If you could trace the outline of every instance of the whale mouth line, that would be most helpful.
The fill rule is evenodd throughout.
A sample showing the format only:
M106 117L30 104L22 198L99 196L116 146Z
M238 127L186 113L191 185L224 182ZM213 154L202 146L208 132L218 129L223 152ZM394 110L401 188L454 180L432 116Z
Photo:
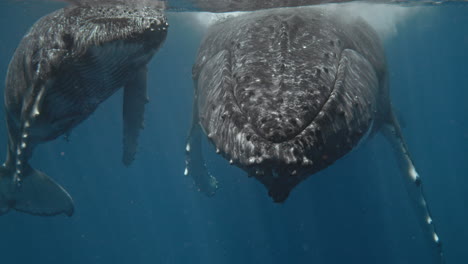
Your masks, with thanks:
M343 48L338 56L337 70L332 82L332 88L328 94L327 94L326 98L320 106L313 117L312 117L308 123L303 125L301 129L297 129L296 133L288 133L288 135L282 131L277 130L273 137L268 137L261 132L257 126L251 123L248 119L249 115L242 109L237 97L235 96L233 84L230 89L234 99L235 104L238 108L240 112L245 118L246 121L250 126L253 132L258 136L266 141L274 144L278 144L289 141L294 139L306 130L310 125L316 121L320 114L323 113L323 109L332 98L333 100L332 94L336 93L336 84L338 77L338 72L342 65L341 63L343 50L344 52L348 48ZM283 132L284 136L279 135ZM279 127L280 129L285 127Z

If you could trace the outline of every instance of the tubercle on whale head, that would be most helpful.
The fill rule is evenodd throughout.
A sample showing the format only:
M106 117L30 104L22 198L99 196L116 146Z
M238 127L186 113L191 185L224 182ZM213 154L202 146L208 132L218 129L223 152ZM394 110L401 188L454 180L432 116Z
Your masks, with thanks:
M150 6L140 6L128 4L97 4L95 5L72 6L64 9L64 14L68 19L71 26L70 32L73 32L73 36L69 36L72 43L77 47L84 47L90 45L99 45L116 40L126 40L140 42L150 42L161 43L165 39L169 25L162 9L155 8Z
M223 140L224 144L220 144L220 139L213 133L209 133L208 137L217 148L216 152L221 154L232 165L238 166L249 172L249 176L262 176L267 174L295 176L300 175L303 170L309 171L321 163L313 161L317 155L312 150L304 148L303 140L316 140L312 137L309 137L277 143L271 142L256 134L246 133L241 132L234 138L228 138ZM321 150L321 147L317 147L316 150Z
M271 141L263 137L255 132L249 124L245 125L240 131L232 126L217 126L218 130L208 131L209 139L218 150L221 155L232 165L234 165L246 171L249 177L255 178L263 184L268 190L269 194L275 202L281 203L286 200L291 190L297 185L311 175L328 167L354 147L356 139L352 139L341 141L327 137L325 129L319 125L313 122L311 126L302 131L299 135L289 140L277 143ZM222 128L231 127L229 132Z
M352 141L348 142L340 142L335 144L331 141L327 143L327 138L319 125L314 122L295 136L281 142L275 142L266 138L261 134L257 133L254 126L248 123L243 123L243 125L235 125L235 123L241 123L241 121L235 121L237 114L234 113L225 118L224 123L215 122L209 125L207 133L208 138L224 157L228 160L233 160L232 164L248 169L253 168L255 169L262 166L284 168L290 168L291 173L298 168L300 168L297 173L305 168L308 170L313 167L322 166L330 161L335 156L331 153L337 153L336 149L351 149L354 145ZM206 122L206 118L201 118L202 123ZM328 152L325 159L321 157Z
M277 166L271 166L266 165L262 166L255 166L247 171L250 177L254 177L259 181L266 187L268 191L268 195L272 198L275 203L281 203L285 202L289 195L292 190L302 181L307 178L310 173L308 172L313 170L313 165L307 168L303 168L291 166L286 167L282 168Z

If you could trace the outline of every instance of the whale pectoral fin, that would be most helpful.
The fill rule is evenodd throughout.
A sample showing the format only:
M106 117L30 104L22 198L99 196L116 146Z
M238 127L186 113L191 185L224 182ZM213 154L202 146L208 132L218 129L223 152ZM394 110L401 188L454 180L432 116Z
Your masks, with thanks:
M393 112L391 111L389 119L383 126L383 133L392 145L400 166L408 195L409 195L410 201L416 215L417 219L426 239L430 245L432 249L436 263L444 263L443 254L441 243L435 228L424 194L421 179L415 168L405 141L402 134L400 126Z
M29 168L27 174L22 178L20 186L13 184L11 170L7 170L3 167L0 171L0 213L6 213L10 208L33 215L48 216L63 214L70 216L74 213L74 207L72 199L68 193L63 188L42 172Z
M210 197L213 196L218 188L218 183L215 177L210 174L206 166L202 151L202 130L199 124L197 105L196 99L194 100L192 125L190 131L187 141L186 148L186 165L184 173L186 176L190 175L193 179L198 190Z
M202 151L202 146L201 142L203 133L200 120L199 110L203 107L207 107L202 100L204 100L208 97L206 93L210 92L223 90L223 87L220 86L226 83L224 80L226 73L225 69L229 65L228 60L228 51L222 50L207 61L199 73L198 80L195 82L196 86L194 98L192 124L186 147L186 166L184 174L187 175L191 175L198 189L208 196L213 196L218 188L218 183L215 177L210 174L206 166ZM221 73L219 74L212 74L214 73Z
M140 131L144 126L144 117L145 105L148 101L147 88L147 68L144 67L138 71L134 78L125 85L124 90L123 115L123 156L122 160L124 164L128 166L133 162L136 152L138 143L138 139Z

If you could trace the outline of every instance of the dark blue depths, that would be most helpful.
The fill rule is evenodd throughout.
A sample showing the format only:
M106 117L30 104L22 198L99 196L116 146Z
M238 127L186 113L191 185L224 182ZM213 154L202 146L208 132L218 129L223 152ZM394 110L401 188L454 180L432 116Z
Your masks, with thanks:
M41 218L13 212L0 218L0 264L44 263L95 264L120 263L217 263L381 263L428 263L427 250L408 202L396 162L386 141L379 135L326 170L311 177L296 188L284 205L273 204L261 185L216 155L211 147L206 143L206 157L212 172L217 176L222 187L214 198L208 198L197 192L190 179L183 176L185 138L190 125L192 88L191 66L203 32L181 14L169 14L171 25L166 43L150 64L149 90L151 101L147 106L146 127L141 135L140 148L134 163L128 169L121 163L122 143L122 94L118 93L102 105L93 116L73 131L69 142L61 139L42 145L36 150L32 164L61 183L75 199L76 211L72 218L63 217ZM389 66L393 104L398 110L405 123L404 133L416 164L425 184L426 195L446 251L447 264L468 263L468 150L468 50L468 6L425 7L417 15L398 26L398 35L385 43ZM1 3L0 8L0 81L4 83L6 68L16 45L32 23L42 15L54 10L58 5L26 5ZM6 149L6 132L2 113L0 131L0 149Z

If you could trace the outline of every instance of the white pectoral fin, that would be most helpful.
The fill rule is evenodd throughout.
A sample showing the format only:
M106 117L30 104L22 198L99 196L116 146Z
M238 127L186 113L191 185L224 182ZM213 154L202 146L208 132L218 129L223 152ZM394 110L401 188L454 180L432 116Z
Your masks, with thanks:
M123 156L122 160L124 164L128 166L133 162L137 149L139 133L144 126L144 119L145 105L148 101L147 90L147 69L144 67L138 71L134 78L125 85L124 90L123 117Z
M418 221L421 227L425 237L431 247L431 251L434 256L434 263L444 263L442 247L441 242L435 228L433 220L425 198L421 178L417 172L409 153L408 148L403 137L399 124L393 113L390 113L389 121L383 126L383 132L386 138L390 141L401 168L405 186Z
M193 179L198 189L209 197L213 196L218 188L218 183L215 177L210 174L206 166L202 151L202 136L203 132L199 124L197 101L195 98L194 105L192 125L187 141L186 148L186 165L184 173L187 177L189 174Z

